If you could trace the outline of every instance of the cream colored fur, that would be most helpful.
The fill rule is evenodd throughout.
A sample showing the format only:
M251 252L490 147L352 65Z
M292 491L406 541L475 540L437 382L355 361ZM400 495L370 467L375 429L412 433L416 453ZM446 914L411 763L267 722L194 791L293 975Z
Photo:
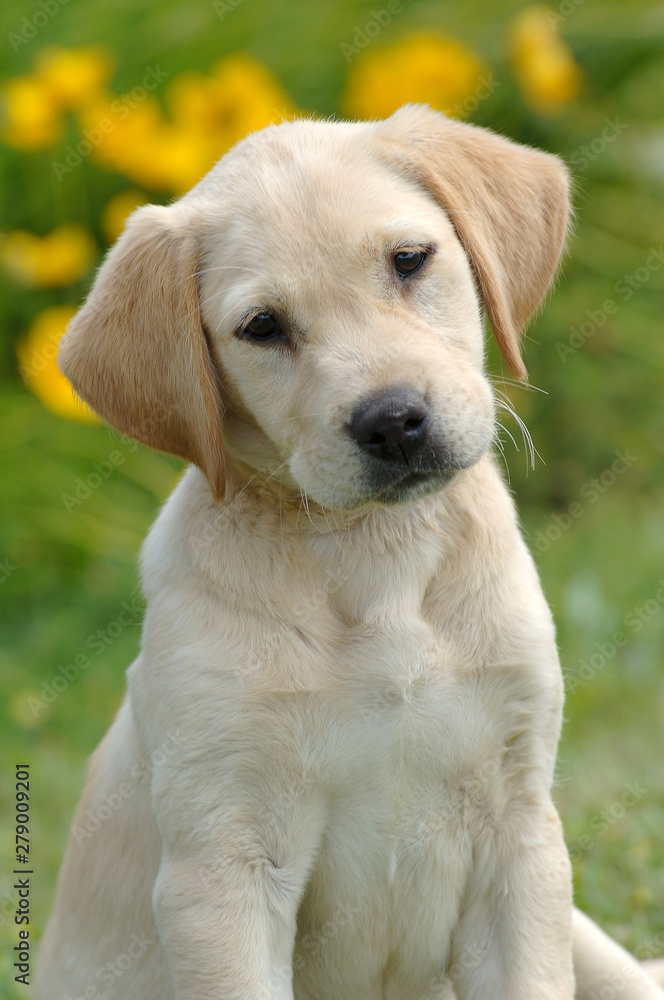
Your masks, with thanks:
M495 404L483 364L483 309L488 313L510 371L522 376L517 334L550 285L567 229L566 175L559 160L420 108L405 108L383 123L297 122L269 128L239 143L192 192L171 207L139 209L104 265L62 348L61 365L79 393L117 428L194 462L165 506L143 547L142 570L147 606L141 653L129 671L129 693L91 764L40 956L34 1000L451 1000L572 1000L589 996L622 974L621 1000L663 996L639 965L572 908L570 866L551 792L563 697L553 623L492 451ZM432 438L443 444L451 469L377 492L368 460L347 430L355 407L389 387L414 387L430 404ZM275 311L288 334L279 344L258 344L237 332L250 314ZM421 272L401 281L394 272L394 253L423 247L429 252Z

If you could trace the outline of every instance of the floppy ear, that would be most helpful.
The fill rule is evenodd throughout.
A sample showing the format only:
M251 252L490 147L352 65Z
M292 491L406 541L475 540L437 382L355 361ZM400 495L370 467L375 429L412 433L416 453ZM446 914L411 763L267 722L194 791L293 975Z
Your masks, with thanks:
M473 268L485 307L509 372L522 380L527 376L519 350L519 333L543 298L552 281L563 249L569 219L568 174L563 162L555 156L515 143L483 129L452 120L426 106L405 106L377 126L378 135L394 149L402 171L425 186L448 213ZM388 154L394 164L394 151Z
M60 346L59 365L79 395L113 426L148 445L185 458L203 469L216 499L224 494L224 471L221 432L222 408L217 375L200 317L197 274L199 263L196 243L190 231L178 221L173 209L147 205L133 214L121 238L111 250L99 272L86 303L71 322Z

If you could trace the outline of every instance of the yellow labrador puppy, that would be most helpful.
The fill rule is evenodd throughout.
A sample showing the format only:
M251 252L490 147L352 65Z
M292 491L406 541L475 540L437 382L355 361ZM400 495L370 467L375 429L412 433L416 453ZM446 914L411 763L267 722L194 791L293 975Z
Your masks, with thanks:
M577 995L618 988L621 1000L664 995L640 966L572 908L570 867L551 790L564 695L552 620L502 478L493 459L495 399L484 369L484 311L488 315L510 372L522 378L518 333L548 290L563 246L568 219L567 176L560 160L419 107L406 107L386 121L367 123L292 122L266 129L239 143L192 191L172 206L137 210L65 338L60 363L80 395L117 429L193 463L156 521L143 551L143 584L148 603L140 655L129 671L129 694L92 762L42 948L34 1000L472 1000L568 1000Z

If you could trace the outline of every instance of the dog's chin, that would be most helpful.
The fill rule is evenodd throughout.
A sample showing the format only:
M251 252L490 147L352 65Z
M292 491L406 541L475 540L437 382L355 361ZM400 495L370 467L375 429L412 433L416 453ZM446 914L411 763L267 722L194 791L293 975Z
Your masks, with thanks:
M479 447L460 453L447 452L443 455L439 455L437 463L419 463L403 468L382 464L368 468L362 485L367 491L365 502L391 507L404 505L443 491L456 479L460 472L473 466L481 459L485 452L485 448Z
M445 490L467 465L439 468L426 471L409 470L399 477L392 476L387 483L384 475L376 479L367 477L363 480L353 483L351 489L341 491L338 484L333 488L319 490L310 487L307 492L310 499L325 509L331 509L350 514L358 514L366 510L380 506L389 508L406 505Z
M370 496L368 501L387 506L398 506L413 502L422 498L442 491L453 481L461 470L461 467L451 467L427 472L413 471Z

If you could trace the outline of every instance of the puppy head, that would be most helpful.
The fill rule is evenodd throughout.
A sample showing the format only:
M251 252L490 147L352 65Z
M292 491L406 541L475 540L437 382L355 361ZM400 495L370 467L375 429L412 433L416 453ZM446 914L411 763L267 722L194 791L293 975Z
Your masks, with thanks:
M475 463L489 447L493 433L493 396L483 371L483 308L487 312L510 372L524 377L518 344L519 330L546 293L562 250L567 220L567 179L560 160L413 106L379 123L292 122L262 130L240 143L185 197L169 208L140 208L102 267L88 301L72 323L61 348L61 366L81 396L115 426L149 444L191 460L205 472L215 496L223 495L222 431L228 459L254 470L268 468L281 486L330 508L353 509L368 503L397 504L443 487L458 471Z

